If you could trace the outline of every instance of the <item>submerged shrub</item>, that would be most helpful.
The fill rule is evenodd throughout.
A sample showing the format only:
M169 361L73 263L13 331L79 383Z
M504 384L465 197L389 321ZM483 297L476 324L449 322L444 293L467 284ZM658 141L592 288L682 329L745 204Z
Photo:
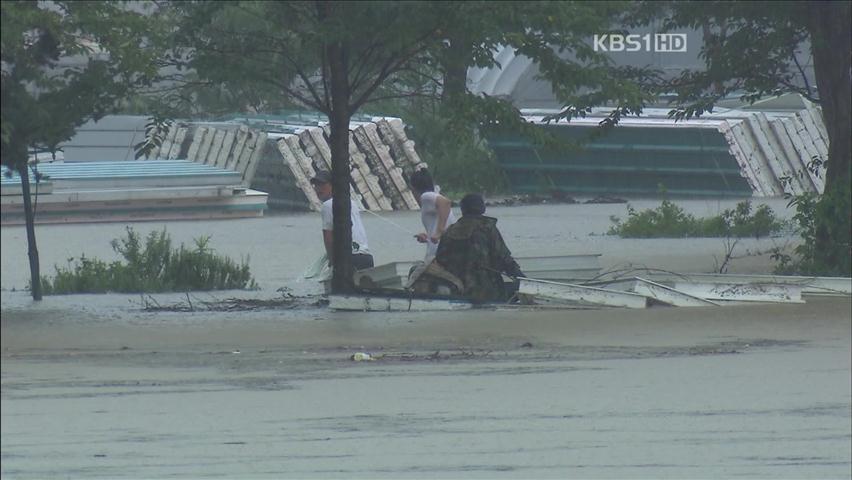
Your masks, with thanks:
M770 207L761 204L752 214L752 206L750 201L739 202L734 209L725 210L722 214L707 218L696 218L669 200L663 200L661 206L655 209L648 209L638 212L628 204L628 219L622 222L620 218L613 216L609 218L614 224L607 233L611 235L618 235L624 238L667 238L690 237L732 237L741 238L754 236L758 238L780 232L785 226L785 222L778 219Z
M127 237L110 241L113 249L123 257L125 262L117 261L109 263L81 255L79 260L69 259L67 267L55 266L56 274L53 280L43 276L42 281L45 294L122 292L126 293L257 288L250 273L247 259L238 264L229 258L216 255L209 246L209 236L196 239L194 248L188 249L182 245L177 249L172 249L171 240L165 230L150 232L143 245L140 236L132 228L127 227Z
M852 275L852 218L849 214L852 194L850 185L846 184L837 189L819 196L813 193L806 193L792 197L789 206L796 206L796 213L793 220L797 233L802 237L802 243L793 249L793 255L783 253L780 249L776 249L772 257L777 263L775 272L779 274L809 275L848 276Z

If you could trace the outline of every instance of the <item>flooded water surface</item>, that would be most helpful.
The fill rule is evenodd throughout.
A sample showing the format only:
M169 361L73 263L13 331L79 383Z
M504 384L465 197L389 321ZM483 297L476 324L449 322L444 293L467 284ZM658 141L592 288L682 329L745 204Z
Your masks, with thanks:
M2 228L2 475L3 479L70 478L690 478L850 478L852 466L851 304L848 298L809 297L806 304L621 310L482 310L426 313L341 313L309 301L292 308L215 312L150 312L139 295L86 295L51 297L34 305L20 289L27 281L22 229ZM623 214L624 204L493 208L513 252L521 256L601 252L604 267L630 263L689 271L709 271L720 239L632 241L603 236L610 214ZM197 299L245 296L274 297L280 287L305 294L316 293L316 286L297 277L321 251L318 218L307 214L225 222L171 222L166 226L177 242L210 233L212 247L233 257L247 253L262 291L195 294ZM122 234L123 224L38 227L43 267L81 253L108 258L108 241ZM378 263L416 258L422 247L400 228L417 230L417 213L394 213L384 219L364 217ZM766 259L757 255L733 266L744 271L765 271ZM690 207L704 216L716 206L698 201ZM784 238L746 242L749 248L763 248ZM181 301L178 294L154 296L162 304ZM163 226L142 222L133 226L143 233ZM371 354L373 361L352 361L358 351Z

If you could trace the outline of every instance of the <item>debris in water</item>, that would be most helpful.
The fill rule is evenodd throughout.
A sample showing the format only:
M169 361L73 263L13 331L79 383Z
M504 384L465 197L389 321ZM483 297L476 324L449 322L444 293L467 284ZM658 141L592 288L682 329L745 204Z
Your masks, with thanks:
M350 356L350 359L354 361L373 361L375 360L371 354L363 352L358 352Z

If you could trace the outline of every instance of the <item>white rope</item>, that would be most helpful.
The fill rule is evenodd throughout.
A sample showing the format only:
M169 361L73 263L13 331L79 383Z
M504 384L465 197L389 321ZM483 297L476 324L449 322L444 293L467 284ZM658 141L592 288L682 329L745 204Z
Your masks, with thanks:
M416 236L416 233L412 231L407 228L402 226L397 223L382 216L370 210L362 210L367 212L388 223L411 235Z

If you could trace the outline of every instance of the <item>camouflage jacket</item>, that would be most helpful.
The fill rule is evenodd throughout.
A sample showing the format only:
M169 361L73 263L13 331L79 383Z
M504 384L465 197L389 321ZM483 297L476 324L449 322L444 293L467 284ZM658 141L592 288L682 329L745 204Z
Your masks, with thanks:
M444 268L459 278L464 286L464 296L477 302L506 300L506 292L501 272L513 276L523 276L520 268L512 256L496 226L497 219L480 215L465 215L447 229L441 237L435 260Z

